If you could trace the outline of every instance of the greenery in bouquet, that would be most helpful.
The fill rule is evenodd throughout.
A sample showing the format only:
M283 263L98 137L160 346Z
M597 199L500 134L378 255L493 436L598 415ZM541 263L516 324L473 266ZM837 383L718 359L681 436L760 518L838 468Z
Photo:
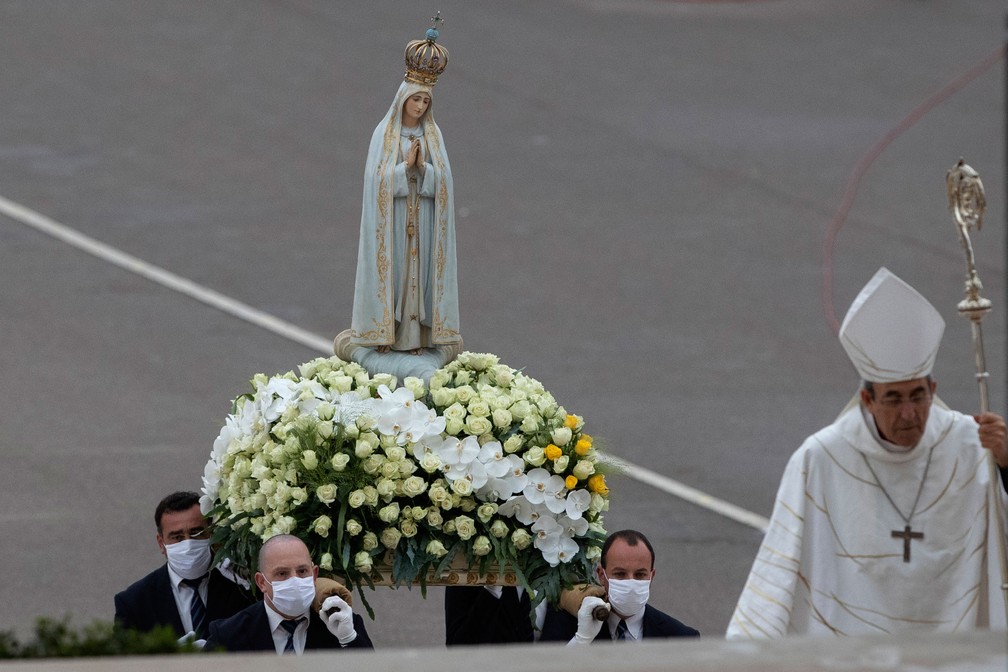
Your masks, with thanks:
M369 375L361 366L334 358L318 358L280 376L255 375L250 392L237 398L205 466L202 508L214 518L219 555L251 573L263 540L284 532L303 538L323 571L341 576L358 589L370 613L361 585L373 586L373 571L388 561L396 584L419 583L424 589L429 574L440 575L457 556L483 573L511 569L538 600L557 601L562 587L587 580L605 537L601 514L608 508L608 491L591 436L583 432L583 419L564 410L538 381L500 363L495 355L465 353L430 377L429 387L419 378L407 378L401 387L393 375Z

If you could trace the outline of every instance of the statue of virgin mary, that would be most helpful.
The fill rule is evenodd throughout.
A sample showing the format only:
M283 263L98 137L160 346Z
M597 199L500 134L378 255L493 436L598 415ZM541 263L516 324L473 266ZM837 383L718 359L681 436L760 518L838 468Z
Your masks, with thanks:
M350 341L351 345L374 347L378 352L403 351L419 355L429 348L460 345L452 173L441 132L434 119L432 89L447 62L447 50L436 44L437 30L429 29L426 40L412 41L406 48L406 75L387 113L373 133L365 167L362 212Z

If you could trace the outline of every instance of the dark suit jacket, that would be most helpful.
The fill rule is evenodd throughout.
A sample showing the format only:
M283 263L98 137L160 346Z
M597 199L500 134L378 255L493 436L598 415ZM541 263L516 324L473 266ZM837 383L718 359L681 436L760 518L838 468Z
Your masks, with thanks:
M685 637L699 637L699 632L650 605L646 605L642 621L643 627L642 638ZM577 631L577 619L566 612L550 608L544 622L541 641L569 641ZM594 641L599 642L603 641L608 642L612 641L612 634L609 629L608 623L604 623Z
M531 603L526 592L519 601L515 587L504 587L500 600L481 586L461 587L450 586L445 589L445 611L446 645L464 645L518 643L529 643L533 641L533 627L530 618Z
M175 600L166 563L115 596L115 622L118 627L146 631L165 625L173 627L180 637L185 634ZM241 587L221 574L216 568L210 572L207 601L207 622L231 616L253 602L251 595Z
M205 650L209 651L219 647L230 651L276 651L264 602L259 601L226 619L211 622ZM353 642L343 648L321 619L312 610L307 633L305 650L354 648L373 649L373 645L364 626L363 620L355 613L353 617L354 627L357 635Z

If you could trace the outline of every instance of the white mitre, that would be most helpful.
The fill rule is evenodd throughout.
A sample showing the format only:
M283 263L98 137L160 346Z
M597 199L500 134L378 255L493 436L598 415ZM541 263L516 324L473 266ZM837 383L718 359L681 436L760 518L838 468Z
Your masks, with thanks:
M896 382L925 377L931 373L942 337L945 324L937 310L916 290L882 266L856 297L847 313L839 332L840 342L863 380L878 383Z

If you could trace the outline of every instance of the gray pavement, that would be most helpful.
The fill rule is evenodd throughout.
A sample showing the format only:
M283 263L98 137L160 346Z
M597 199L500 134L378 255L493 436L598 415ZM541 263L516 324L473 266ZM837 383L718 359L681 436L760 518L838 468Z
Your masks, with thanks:
M491 352L542 381L615 454L766 516L786 459L805 436L831 420L854 391L857 381L828 324L822 293L823 240L853 171L865 154L925 101L1004 44L1004 3L846 0L739 2L619 1L357 3L316 0L179 2L3 0L0 8L0 195L120 249L327 338L349 325L367 139L399 86L403 44L420 36L435 9L449 19L440 39L452 55L433 102L455 173L463 332L468 349ZM285 372L317 353L102 262L0 215L0 408L0 453L10 465L0 473L0 628L26 632L35 616L70 613L80 622L112 616L112 595L159 563L151 512L161 494L198 485L203 464L231 402L255 372ZM944 400L967 411L977 405L968 324L954 313L963 283L963 256L945 204L944 173L962 155L984 177L989 205L986 225L974 238L980 274L996 310L984 321L994 409L1005 409L1005 69L999 62L909 125L868 168L831 254L837 317L879 265L885 265L925 293L949 323L936 372ZM616 478L607 528L638 527L653 537L660 557L653 601L710 637L722 634L760 540L760 533L626 478ZM385 591L373 596L379 620L368 627L380 647L442 643L440 593L428 595Z

